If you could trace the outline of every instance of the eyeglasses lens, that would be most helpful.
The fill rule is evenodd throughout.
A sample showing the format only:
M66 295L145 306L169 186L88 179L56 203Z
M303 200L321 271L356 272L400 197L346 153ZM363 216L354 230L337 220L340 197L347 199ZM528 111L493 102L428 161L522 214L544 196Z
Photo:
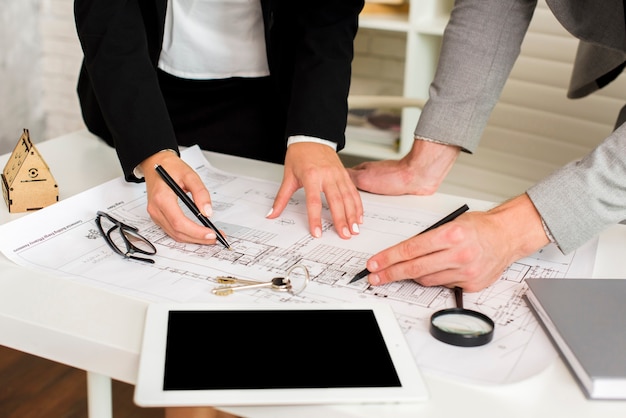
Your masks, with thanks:
M99 218L100 225L102 229L102 232L106 234L105 240L106 238L117 249L119 253L123 255L129 253L139 253L151 255L156 253L156 250L153 245L131 227L118 222L114 222L108 217L102 214Z

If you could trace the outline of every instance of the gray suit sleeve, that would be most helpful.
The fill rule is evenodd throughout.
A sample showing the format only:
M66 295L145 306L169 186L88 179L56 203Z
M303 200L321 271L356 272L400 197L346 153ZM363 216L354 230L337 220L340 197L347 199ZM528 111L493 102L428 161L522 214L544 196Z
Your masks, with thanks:
M491 112L499 97L502 89L514 63L519 54L521 44L536 6L536 0L457 0L445 32L436 75L430 87L428 101L422 112L415 131L415 135L459 146L465 151L473 152L476 148Z
M580 246L609 226L624 220L626 211L626 152L626 124L624 124L605 140L588 155L557 170L549 176L530 188L527 193L548 227L561 251L566 254Z

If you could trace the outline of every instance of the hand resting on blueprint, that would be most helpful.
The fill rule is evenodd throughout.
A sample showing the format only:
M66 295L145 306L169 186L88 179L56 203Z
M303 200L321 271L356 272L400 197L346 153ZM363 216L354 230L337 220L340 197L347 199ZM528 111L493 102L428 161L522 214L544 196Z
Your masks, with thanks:
M304 187L305 193L310 233L317 238L322 236L321 214L322 210L322 192L326 197L335 227L340 237L346 239L359 233L359 225L363 220L363 209L360 196L335 151L326 145L311 143L297 143L289 146L286 157L283 181L275 199L273 206L267 217L271 219L278 217L287 205L291 197L299 188ZM176 196L154 169L155 164L162 165L185 192L190 193L194 202L206 217L212 216L212 205L210 194L195 171L190 167L173 152L160 152L144 160L140 165L145 177L148 202L147 210L153 221L171 237L177 241L201 244L216 244L216 236L214 231L185 216L180 207Z
M368 161L351 168L348 171L356 187L361 190L373 193L387 195L401 195L405 194L418 195L430 195L435 193L455 162L460 152L460 148L456 146L436 143L427 141L417 140L413 144L411 151L399 160Z
M283 180L270 212L266 217L273 219L279 216L288 204L291 197L299 188L304 187L310 234L317 238L322 237L322 224L321 220L322 204L321 193L325 195L336 231L341 238L346 239L359 233L359 224L363 224L363 208L361 198L347 171L344 167L335 150L322 144L304 142L291 144L287 149Z
M533 253L550 242L542 226L540 217L529 197L523 194L486 212L467 212L454 220L430 231L413 237L380 252L370 258L367 263L367 267L370 272L368 280L371 285L380 285L409 278L425 286L440 286L453 287L458 286L469 292L479 291L496 281L510 264Z

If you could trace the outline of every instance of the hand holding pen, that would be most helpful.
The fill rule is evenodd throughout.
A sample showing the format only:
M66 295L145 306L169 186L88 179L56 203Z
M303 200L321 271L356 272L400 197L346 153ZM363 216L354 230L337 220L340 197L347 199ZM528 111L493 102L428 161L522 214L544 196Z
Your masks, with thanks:
M156 164L155 169L158 174L182 201L199 221L205 226L210 228L215 232L217 240L230 250L230 246L218 229L198 208L193 201L173 179L161 165Z
M217 235L214 230L201 223L195 218L186 215L180 204L179 198L162 178L155 169L155 165L166 167L169 174L185 193L189 195L197 207L201 208L202 214L208 217L212 217L212 205L211 196L209 191L196 171L181 159L176 152L163 151L154 154L143 161L139 166L144 175L147 195L147 211L154 223L160 227L174 240L181 243L191 243L203 245L214 245L217 240Z
M460 215L467 211L470 208L466 205L464 205L459 208L453 212L436 222L416 235L416 237L426 232L431 231L455 219ZM371 272L366 268L356 274L349 283L353 283L371 274ZM386 250L386 251L390 251L394 248ZM375 285L378 283L371 283ZM408 276L404 278L409 278Z

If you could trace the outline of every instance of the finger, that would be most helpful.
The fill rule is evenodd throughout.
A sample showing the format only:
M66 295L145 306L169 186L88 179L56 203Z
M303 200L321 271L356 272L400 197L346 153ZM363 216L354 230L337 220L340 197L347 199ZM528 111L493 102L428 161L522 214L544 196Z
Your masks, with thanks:
M437 257L437 253L431 253L392 264L385 268L371 273L368 277L369 283L376 286L392 282L409 279L419 280L425 277L441 271L456 267ZM425 285L432 285L433 284L419 282Z
M424 286L444 286L450 288L457 287L461 287L464 292L470 293L482 290L493 283L501 277L503 268L497 272L488 272L481 269L478 274L474 274L463 268L440 271L414 280L418 283Z
M372 272L378 272L389 268L394 265L412 260L417 259L430 253L441 249L435 246L434 242L428 239L430 235L435 233L435 230L428 233L412 237L393 246L383 250L373 256L368 260L367 265L368 270Z
M307 181L304 185L305 197L309 226L309 230L312 236L319 239L322 235L322 223L321 219L322 207L322 200L321 195L322 191L317 181ZM329 199L328 194L326 199Z
M335 183L326 186L324 193L326 197L335 229L340 237L344 239L349 239L352 235L348 226L348 222L346 218L346 207L344 204L344 197L337 187ZM307 207L309 207L309 221L311 222L312 215L310 211L314 210L313 203L307 202ZM321 199L320 199L318 217L321 215Z
M214 244L216 240L216 233L211 229L199 224L196 220L188 218L178 204L178 198L170 189L166 189L161 192L156 192L148 205L148 211L153 221L165 231L174 241L202 244Z
M272 207L266 217L270 219L273 219L277 217L281 214L288 204L290 200L292 195L298 190L299 186L293 177L289 176L285 173L283 180L274 200Z
M503 271L502 261L496 260L489 262L484 258L480 247L468 242L457 242L458 234L454 227L449 231L444 231L436 235L437 237L430 240L431 243L440 239L444 244L440 249L430 252L424 251L420 254L414 249L417 247L403 247L411 253L404 259L376 272L369 278L370 283L378 285L405 279L413 279L425 286L450 286L471 283L470 288L474 288L478 278L483 277L495 268L499 272ZM428 238L428 235L436 236L432 233L440 231L432 231L416 238Z
M188 172L182 177L181 186L185 192L191 193L193 201L204 216L209 217L213 215L212 203L210 193L198 175L194 172Z
M361 196L360 194L352 182L348 181L343 184L342 194L344 196L344 204L346 207L346 216L350 225L351 231L354 235L359 233L359 225L363 223L363 206Z

